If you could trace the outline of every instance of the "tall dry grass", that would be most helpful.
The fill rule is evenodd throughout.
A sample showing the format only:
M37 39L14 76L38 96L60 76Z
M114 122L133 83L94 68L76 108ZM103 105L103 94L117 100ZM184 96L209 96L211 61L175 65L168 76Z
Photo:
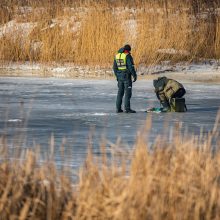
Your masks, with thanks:
M69 177L65 176L65 172L57 170L54 162L51 158L43 164L38 164L38 154L28 150L20 160L9 160L9 149L5 138L1 137L0 166L0 219L60 219L129 219L133 220L160 219L220 219L220 213L220 153L219 149L220 143L219 115L213 130L206 134L202 133L198 136L181 132L178 123L175 127L172 142L167 141L166 135L157 137L152 146L149 146L146 137L149 133L151 128L151 119L147 120L146 127L138 135L133 152L126 152L118 146L112 145L111 157L107 156L105 144L101 145L102 156L98 158L89 151L87 159L79 174L78 186L74 188Z
M216 38L215 45L215 53L217 58L220 59L220 18L218 18L217 23L216 29L216 33L215 40Z
M144 1L138 0L128 3L124 1L111 2L107 0L98 1L63 1L59 0L53 1L38 1L31 0L27 1L4 1L0 8L0 21L1 25L0 34L0 59L7 61L13 60L18 61L35 61L46 62L50 61L79 63L80 64L97 65L110 67L114 55L120 47L127 43L132 44L134 56L137 65L142 63L147 65L157 63L163 60L171 60L172 62L185 61L189 61L208 58L219 59L219 14L217 9L220 5L218 1L214 0L208 3L202 0L198 1L178 1L174 0L156 1ZM9 21L15 21L14 29L4 32ZM28 22L32 24L27 34L21 25Z
M78 63L83 64L104 65L108 62L112 62L112 57L115 52L123 45L126 33L124 33L120 23L110 10L104 10L98 6L88 14L83 22L81 27L79 33L76 51L77 55L75 61Z
M58 174L52 161L51 161L44 165L39 166L37 162L37 154L30 151L26 151L25 158L22 157L20 162L17 160L9 160L5 159L6 145L1 146L1 154L0 173L1 177L0 184L0 220L13 219L17 219L21 220L30 219L69 219L69 216L73 216L76 210L75 205L76 199L74 190L69 179L63 175ZM2 138L1 141L5 142Z
M189 53L190 49L189 47L191 39L189 35L190 26L191 20L187 13L181 13L181 15L178 13L165 19L165 14L160 11L155 11L150 13L141 12L138 16L140 22L138 28L139 37L137 38L136 49L134 56L136 57L138 63L153 63L151 62L157 63L164 59L175 61L183 60L187 60L190 55ZM169 49L174 49L173 52ZM143 40L139 41L139 38Z

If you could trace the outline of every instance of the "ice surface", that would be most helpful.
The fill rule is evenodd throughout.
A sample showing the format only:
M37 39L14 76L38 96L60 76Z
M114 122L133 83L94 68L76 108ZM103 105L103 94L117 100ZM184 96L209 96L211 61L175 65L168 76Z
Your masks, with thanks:
M156 99L153 89L151 81L137 81L133 86L133 96L131 100L132 108L136 110L137 114L128 114L124 113L120 114L115 114L115 103L117 91L117 85L115 80L79 80L47 78L28 78L2 77L0 81L0 134L7 134L8 138L8 142L11 147L16 147L16 140L23 141L21 145L25 148L31 147L34 142L41 145L44 152L48 152L51 135L53 134L55 139L55 159L57 164L68 163L70 166L78 168L82 164L86 154L90 135L92 139L93 150L95 154L100 155L100 150L99 148L100 140L104 137L114 144L119 136L121 137L124 148L132 149L138 131L145 125L146 117L151 115L153 120L152 129L149 135L149 142L152 143L157 135L165 133L163 125L167 121L171 132L173 125L177 122L181 122L183 131L187 128L190 133L199 134L202 127L204 133L208 133L213 127L217 112L220 106L220 86L216 84L206 84L183 82L187 90L186 101L188 109L187 113L150 114L143 112L150 107L159 107L159 103ZM65 158L60 157L60 146L65 142ZM172 139L172 135L168 134L169 138Z

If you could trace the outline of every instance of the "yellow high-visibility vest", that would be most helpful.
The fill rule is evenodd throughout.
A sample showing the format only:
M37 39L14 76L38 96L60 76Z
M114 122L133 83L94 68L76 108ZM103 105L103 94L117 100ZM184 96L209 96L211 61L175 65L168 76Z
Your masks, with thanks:
M115 58L117 64L118 70L126 70L127 69L126 64L126 58L127 54L123 53L118 53L115 57Z

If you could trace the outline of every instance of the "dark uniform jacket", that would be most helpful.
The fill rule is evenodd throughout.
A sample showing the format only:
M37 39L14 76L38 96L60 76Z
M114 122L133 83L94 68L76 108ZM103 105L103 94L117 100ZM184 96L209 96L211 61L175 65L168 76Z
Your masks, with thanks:
M131 79L131 75L136 82L137 76L136 71L135 71L133 59L130 53L128 55L127 53L126 60L126 65L127 69L125 70L119 70L117 66L116 60L114 58L113 70L115 75L117 79L117 80L128 81L126 80L130 81L133 79ZM122 48L118 50L118 53L122 53L124 52L124 48Z

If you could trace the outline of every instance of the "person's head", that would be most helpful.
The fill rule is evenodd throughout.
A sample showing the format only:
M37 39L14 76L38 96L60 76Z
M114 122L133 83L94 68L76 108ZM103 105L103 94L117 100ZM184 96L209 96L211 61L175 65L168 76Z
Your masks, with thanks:
M124 50L130 52L131 50L131 46L129 44L125 44L127 45L124 45Z
M158 78L153 80L153 85L155 88L159 86L163 85L163 87L167 84L168 80L167 77L163 76L162 77L158 77Z

